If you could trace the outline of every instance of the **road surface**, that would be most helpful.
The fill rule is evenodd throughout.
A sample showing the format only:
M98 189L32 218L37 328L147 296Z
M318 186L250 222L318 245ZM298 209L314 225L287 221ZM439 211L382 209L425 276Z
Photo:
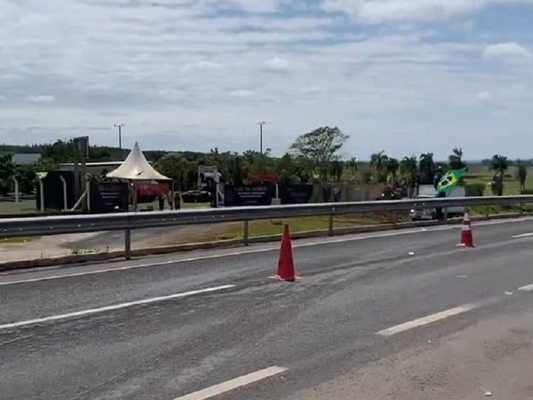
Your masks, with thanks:
M33 399L224 400L403 399L479 399L490 395L494 398L517 400L533 398L530 363L533 358L533 219L479 223L474 226L475 249L457 249L459 229L451 226L300 241L294 243L295 262L302 279L296 283L275 282L268 277L275 275L278 253L272 244L243 248L191 253L81 267L53 268L0 275L0 399Z

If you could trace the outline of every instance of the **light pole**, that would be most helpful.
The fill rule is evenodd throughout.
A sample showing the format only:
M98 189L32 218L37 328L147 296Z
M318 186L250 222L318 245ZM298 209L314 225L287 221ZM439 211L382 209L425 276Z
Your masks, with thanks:
M263 155L263 125L265 125L265 122L263 121L258 124L260 128L260 154Z
M119 149L122 149L122 127L125 125L123 124L114 124L114 127L118 128L119 142Z

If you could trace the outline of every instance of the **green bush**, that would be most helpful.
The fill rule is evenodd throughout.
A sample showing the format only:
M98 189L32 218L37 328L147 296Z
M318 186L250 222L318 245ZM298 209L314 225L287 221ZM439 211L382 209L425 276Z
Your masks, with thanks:
M520 194L523 195L533 195L533 189L523 189L525 190L521 190Z
M470 197L471 196L483 196L484 194L486 185L483 183L473 183L471 184L467 184L465 187L465 192L466 196Z

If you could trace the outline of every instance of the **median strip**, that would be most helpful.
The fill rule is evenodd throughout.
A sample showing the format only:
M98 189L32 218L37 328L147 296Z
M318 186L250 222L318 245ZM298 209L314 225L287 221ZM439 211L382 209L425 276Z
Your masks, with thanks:
M235 285L224 285L226 286L221 286L197 290L164 296L146 299L125 303L108 306L92 309L83 310L70 313L51 316L35 319L16 322L0 325L0 330L16 328L48 322L62 320L96 314L105 312L118 310L134 306L143 305L159 302L189 297L194 295L205 294L230 289L235 287Z

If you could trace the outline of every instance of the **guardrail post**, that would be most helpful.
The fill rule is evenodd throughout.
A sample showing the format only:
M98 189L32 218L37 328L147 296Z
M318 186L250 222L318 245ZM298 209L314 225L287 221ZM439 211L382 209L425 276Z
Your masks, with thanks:
M248 246L249 244L249 221L247 220L244 221L243 232L243 241L245 246Z
M490 214L489 207L487 204L486 208L485 217L488 218L489 218Z
M126 229L125 232L125 258L126 260L130 260L131 258L131 229Z
M334 227L334 215L335 214L331 213L328 218L328 235L331 236L333 235Z
M523 206L525 206L521 203L519 204L520 210L520 216L522 216L524 211Z

